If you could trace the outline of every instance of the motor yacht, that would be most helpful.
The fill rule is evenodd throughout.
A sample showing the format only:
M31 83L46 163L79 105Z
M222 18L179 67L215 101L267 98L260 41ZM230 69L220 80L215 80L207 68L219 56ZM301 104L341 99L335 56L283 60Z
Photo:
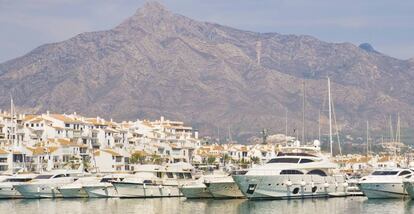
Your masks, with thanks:
M18 191L14 188L14 185L18 185L30 181L36 176L38 176L35 174L14 174L16 175L8 176L1 176L0 181L0 198L3 199L20 198L22 197Z
M83 185L83 189L87 194L89 198L105 198L118 197L120 196L116 189L114 187L112 183L118 181L122 181L129 176L131 176L130 174L122 173L118 174L110 174L103 177L97 182L95 183L90 183Z
M226 176L222 177L214 177L205 179L205 184L210 194L216 199L222 199L239 198L243 198L244 196L237 185L234 181L232 177L233 176Z
M339 174L339 167L330 160L329 157L323 155L320 150L319 141L315 141L313 145L306 146L301 146L298 142L293 145L279 148L279 151L276 156L263 165L254 167L247 171L246 175L234 175L233 178L241 191L248 199L280 199L303 198L325 197L334 196L346 196L347 188L348 185L344 175Z
M142 165L143 168L138 170L133 176L129 177L122 181L115 181L113 184L120 195L120 197L137 198L162 197L178 197L184 195L179 191L179 187L194 181L192 173L193 168L190 164L184 163L176 163L165 166L159 166L155 165L149 166Z
M409 178L413 175L413 171L409 169L395 168L388 169L379 169L375 170L369 175L361 178L358 184L359 189L364 193L364 195L370 199L375 199L398 198L403 198L409 195L408 194L404 187L403 180ZM407 184L407 189L409 189Z
M67 184L60 187L58 189L62 195L63 198L85 198L89 196L83 187L87 185L91 185L99 183L102 178L100 177L94 176L90 176L92 177L84 177L80 178L72 183Z
M212 174L204 175L194 181L179 187L180 192L188 199L212 198L213 198L213 196L209 191L205 182L210 179L215 178L221 178L226 177L229 175L222 173L218 174L214 173Z
M73 182L77 179L82 176L83 173L78 171L58 170L43 173L37 176L32 180L28 182L14 185L14 188L25 198L51 198L62 197L61 193L57 189L62 186Z

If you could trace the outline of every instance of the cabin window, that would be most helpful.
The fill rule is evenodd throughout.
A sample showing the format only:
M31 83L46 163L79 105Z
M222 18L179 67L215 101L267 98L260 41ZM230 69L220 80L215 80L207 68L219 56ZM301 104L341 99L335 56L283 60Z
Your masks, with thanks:
M290 174L288 175L293 174L304 174L304 173L298 170L283 170L280 172L281 175L286 174Z
M184 177L187 179L191 179L192 177L191 173L184 173Z
M299 163L306 163L315 162L313 160L309 159L301 159Z
M275 159L271 159L268 163L297 163L299 162L299 158L273 158Z
M180 179L184 179L184 173L177 173L177 177Z
M399 176L408 175L406 174L411 174L411 172L409 171L404 171L400 172Z
M54 175L39 175L34 178L36 179L48 179L52 177Z
M166 174L168 178L173 178L173 173L169 172L166 173Z
M53 177L53 178L66 177L64 174L59 174Z
M324 171L317 169L313 170L312 170L307 173L308 174L312 175L327 176L327 175Z
M374 175L397 175L398 173L398 171L375 171L371 174Z

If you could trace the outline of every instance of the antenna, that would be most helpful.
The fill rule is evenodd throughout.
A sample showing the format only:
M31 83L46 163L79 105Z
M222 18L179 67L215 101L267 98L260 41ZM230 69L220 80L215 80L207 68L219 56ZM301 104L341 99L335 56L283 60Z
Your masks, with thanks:
M366 141L367 145L366 151L367 149L367 158L369 154L369 122L367 119L366 123L367 127L367 132L366 135L367 133L366 139L367 137Z

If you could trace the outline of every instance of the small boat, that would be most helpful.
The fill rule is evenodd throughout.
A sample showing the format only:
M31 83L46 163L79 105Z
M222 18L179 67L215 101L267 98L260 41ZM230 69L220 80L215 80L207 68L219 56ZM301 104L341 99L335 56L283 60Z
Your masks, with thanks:
M58 189L62 195L63 198L85 198L89 196L83 187L86 185L89 185L98 183L102 179L99 177L91 176L93 177L82 177L72 183L64 185L58 188Z
M117 191L114 187L112 183L112 182L121 181L125 179L127 177L132 175L128 174L111 174L105 176L98 181L100 182L92 183L91 183L83 185L83 188L87 194L89 198L105 198L118 197L120 196Z
M22 198L21 194L13 187L16 185L22 184L31 180L38 175L34 174L14 174L16 175L8 176L2 176L0 179L1 180L0 185L0 199Z
M64 185L74 182L78 177L82 176L83 173L78 171L58 170L44 173L37 176L32 180L28 182L20 184L14 185L14 188L25 198L53 198L62 197L61 193L59 192L58 188Z
M409 169L395 168L388 169L379 169L374 171L369 175L361 178L358 184L359 189L364 193L364 195L370 199L380 199L399 198L403 198L408 196L407 192L404 187L403 180L409 178L413 175L413 171Z

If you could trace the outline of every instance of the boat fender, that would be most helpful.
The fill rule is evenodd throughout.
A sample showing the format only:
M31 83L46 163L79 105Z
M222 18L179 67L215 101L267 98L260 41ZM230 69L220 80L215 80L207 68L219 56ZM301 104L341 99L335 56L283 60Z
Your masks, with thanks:
M307 182L303 181L299 184L303 187L307 184L305 183Z
M324 185L325 188L327 188L331 185L329 183L325 182Z
M344 188L348 187L348 183L346 182L344 182L343 185L343 187L346 187Z
M160 190L161 189L164 187L161 185L158 186Z
M145 190L146 188L146 184L144 182L143 187Z
M290 187L291 185L292 187L292 182L291 181L287 181L286 183L285 181L286 186Z
M38 187L37 190L38 194L40 191L40 187Z

